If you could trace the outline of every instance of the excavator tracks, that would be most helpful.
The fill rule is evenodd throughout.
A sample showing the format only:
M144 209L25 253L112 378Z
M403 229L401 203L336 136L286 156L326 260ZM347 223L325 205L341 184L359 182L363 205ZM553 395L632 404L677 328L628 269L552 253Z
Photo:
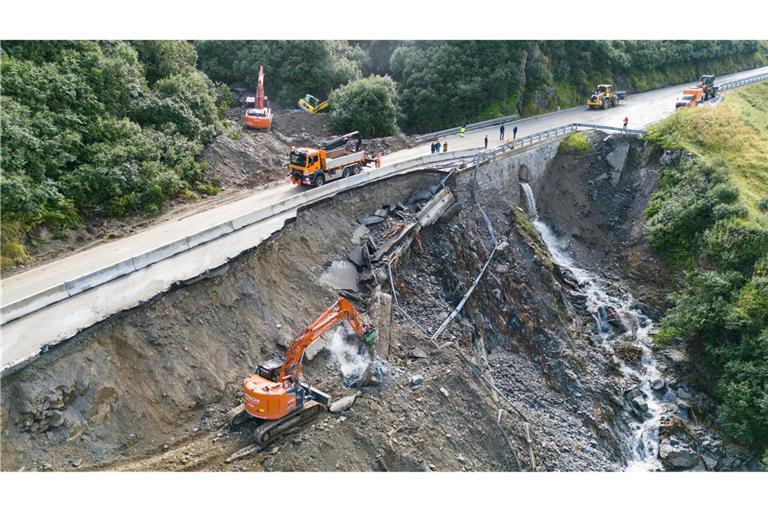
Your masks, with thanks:
M303 425L311 421L326 409L324 405L313 400L309 400L302 408L285 418L265 422L256 427L253 434L253 440L258 444L264 446L268 444L292 428Z

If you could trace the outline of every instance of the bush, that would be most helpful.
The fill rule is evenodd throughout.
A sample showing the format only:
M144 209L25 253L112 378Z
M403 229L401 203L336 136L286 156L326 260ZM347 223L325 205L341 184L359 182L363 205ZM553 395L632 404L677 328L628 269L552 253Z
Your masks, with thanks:
M338 132L345 132L358 130L366 137L378 137L391 135L397 132L397 118L399 110L395 85L390 77L371 76L353 81L333 91L330 98L333 110L330 119L330 126Z
M718 385L718 394L722 402L722 410L720 418L724 426L734 435L751 445L758 447L764 446L768 435L768 375L768 329L764 329L760 335L746 338L727 364Z
M704 233L702 255L710 259L721 268L740 271L746 273L751 271L756 261L768 252L768 229L752 221L736 218L728 218L719 220L709 229Z
M3 121L0 132L2 148L2 172L0 186L3 200L2 222L17 222L17 229L3 232L3 266L19 261L24 247L20 245L29 230L42 223L63 227L77 224L85 211L117 217L139 211L154 212L169 198L198 183L203 177L204 165L195 161L203 146L221 130L220 118L228 94L193 67L196 59L193 45L176 41L127 43L119 41L23 41L4 44L2 51L2 93Z
M646 236L652 248L662 254L670 262L679 262L697 253L703 233L718 219L739 213L737 209L723 208L732 205L737 199L739 192L730 185L727 171L722 166L722 162L714 162L693 159L682 162L675 167L669 167L662 170L659 189L652 197L646 209L648 220L646 227Z
M565 138L560 145L560 148L569 151L585 153L592 149L592 143L584 132L574 132Z

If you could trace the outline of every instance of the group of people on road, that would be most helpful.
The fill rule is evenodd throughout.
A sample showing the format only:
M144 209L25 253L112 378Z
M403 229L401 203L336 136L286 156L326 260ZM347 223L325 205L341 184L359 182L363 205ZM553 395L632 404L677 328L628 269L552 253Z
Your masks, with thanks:
M514 141L518 132L518 127L514 126L512 130L512 139L505 138L505 126L502 122L499 127L499 141L506 142ZM431 150L432 154L439 153L441 152L441 146L443 152L447 152L448 144L447 140L443 143L437 141L432 143ZM464 125L459 128L459 136L464 137L466 133L466 125ZM623 120L623 128L626 132L628 123L628 117L625 116ZM487 133L484 137L484 148L488 150L488 136Z
M441 152L441 148L442 148L442 152L447 152L448 150L448 143L446 140L443 144L439 141L436 141L432 143L431 148L431 152L432 154L439 153Z
M499 140L501 141L505 141L505 126L503 122L500 126L499 131ZM518 131L518 127L514 126L512 131L513 135L512 140L516 140L516 135Z

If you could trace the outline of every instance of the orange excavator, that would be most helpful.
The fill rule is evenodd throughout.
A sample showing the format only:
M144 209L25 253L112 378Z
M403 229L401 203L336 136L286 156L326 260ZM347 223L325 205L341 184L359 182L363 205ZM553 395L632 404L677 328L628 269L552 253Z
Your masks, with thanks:
M229 411L228 418L230 425L235 426L253 418L260 422L254 432L254 441L263 446L275 439L287 430L306 423L330 406L331 397L319 390L301 382L302 363L304 352L310 345L324 334L345 320L349 323L357 336L366 346L371 346L375 337L375 329L364 323L360 315L346 298L339 297L336 303L327 309L308 327L292 340L284 356L272 359L259 365L256 373L245 378L243 384L243 404Z
M268 99L265 95L264 86L264 75L263 66L260 66L256 96L246 98L246 110L244 116L244 123L247 127L255 129L270 129L272 122L272 113Z

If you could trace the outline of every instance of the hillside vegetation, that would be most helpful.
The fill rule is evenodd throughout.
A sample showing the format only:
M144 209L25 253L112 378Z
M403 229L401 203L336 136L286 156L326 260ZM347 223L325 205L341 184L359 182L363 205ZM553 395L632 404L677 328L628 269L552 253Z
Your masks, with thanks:
M659 189L648 205L647 235L650 243L681 274L675 290L669 297L671 305L665 316L658 339L662 342L685 341L692 356L692 372L702 386L714 393L720 403L720 419L733 436L759 449L768 449L768 283L768 117L768 85L760 83L730 92L717 108L705 107L678 112L652 129L648 138L667 150L686 150L691 155L661 172Z
M218 87L195 67L197 56L194 46L182 41L135 42L109 41L4 42L2 50L2 175L0 186L2 197L2 268L25 261L24 235L41 223L56 228L77 225L85 215L118 217L135 212L154 212L169 198L181 194L209 193L212 188L201 182L205 166L195 159L221 129L221 119L229 94L226 87Z
M397 124L406 131L423 133L508 114L530 115L581 104L597 83L611 82L633 93L696 79L702 73L727 73L765 63L763 48L755 41L356 41L205 41L197 43L201 68L215 80L252 87L256 80L259 64L263 63L267 72L270 96L283 107L292 108L306 92L325 100L336 87L370 74L389 75L396 81L400 114Z
M337 131L361 130L365 137L390 135L398 131L426 132L505 114L530 114L581 103L596 82L611 81L634 92L694 78L703 71L722 73L763 63L762 45L754 41L416 41L50 41L5 42L0 50L3 122L0 137L2 148L2 269L26 261L25 241L34 240L35 227L46 226L54 233L89 219L120 217L139 212L155 213L167 199L213 193L216 189L203 181L205 166L198 158L204 147L221 131L229 90L213 81L254 89L260 64L267 70L267 93L275 106L292 109L305 93L332 100L330 124ZM758 207L760 189L744 193L750 209Z

